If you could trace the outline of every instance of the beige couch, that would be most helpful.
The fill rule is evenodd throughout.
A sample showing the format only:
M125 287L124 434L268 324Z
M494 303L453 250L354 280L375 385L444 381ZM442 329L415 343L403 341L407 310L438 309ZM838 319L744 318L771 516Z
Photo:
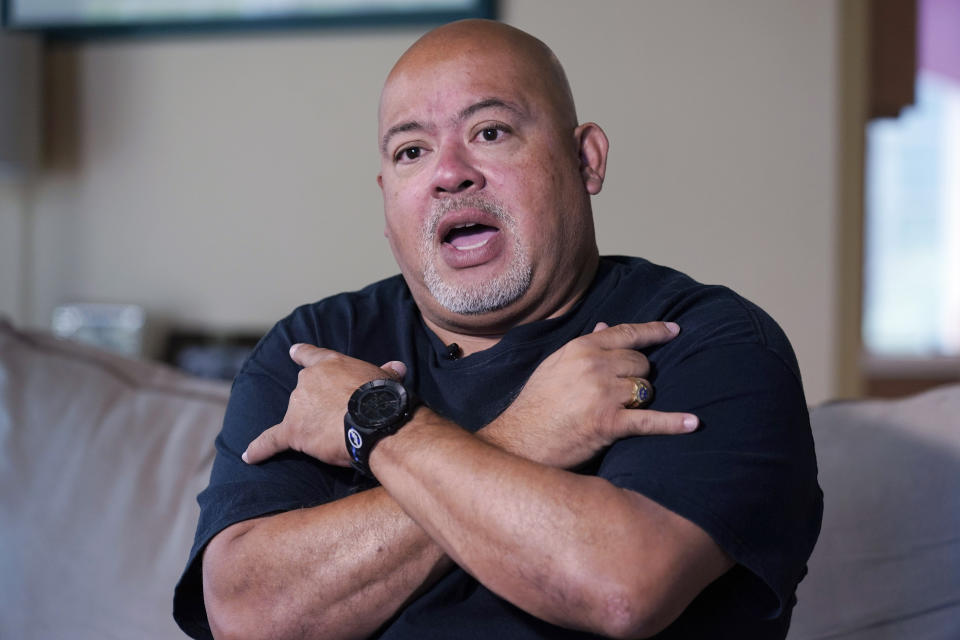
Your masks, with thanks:
M186 560L198 512L194 496L205 486L229 386L188 377L161 365L129 360L39 334L21 333L0 320L0 638L14 640L73 638L183 638L170 616L173 587ZM800 593L790 640L821 638L864 639L960 639L960 385L898 402L837 403L819 408L812 413L826 504L823 532Z

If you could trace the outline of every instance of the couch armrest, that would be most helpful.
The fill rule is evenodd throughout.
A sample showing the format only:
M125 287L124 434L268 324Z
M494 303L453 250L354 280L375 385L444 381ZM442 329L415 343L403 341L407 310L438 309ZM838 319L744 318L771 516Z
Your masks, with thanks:
M822 533L809 563L809 574L800 586L789 640L835 639L866 640L915 638L955 640L960 632L960 385L951 385L901 400L877 400L835 403L816 408L811 415L825 505Z
M19 332L0 320L0 634L0 638L103 638L108 637L183 638L171 616L173 588L185 563L199 512L194 497L206 485L213 456L213 441L220 428L229 392L228 384L191 378L161 364L131 360L42 334Z

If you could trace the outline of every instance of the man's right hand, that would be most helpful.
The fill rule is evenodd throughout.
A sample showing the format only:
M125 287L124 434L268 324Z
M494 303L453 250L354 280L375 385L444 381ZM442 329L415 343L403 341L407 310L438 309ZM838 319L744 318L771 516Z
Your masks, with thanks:
M573 468L591 459L600 451L619 439L639 435L688 433L696 429L699 423L696 415L626 408L633 398L634 384L631 378L646 379L650 373L649 361L639 349L667 342L678 335L679 327L674 323L650 322L637 324L622 324L611 327L599 322L591 334L574 339L552 354L538 366L515 401L501 415L478 434L486 441L532 461L559 468Z
M256 464L288 448L300 451L318 460L335 466L350 467L350 460L343 438L343 416L346 411L350 394L363 383L380 378L403 379L407 365L398 361L391 361L379 367L332 350L301 343L293 345L290 350L290 357L303 368L298 375L298 382L289 399L286 413L282 422L265 430L249 444L241 459L250 464Z

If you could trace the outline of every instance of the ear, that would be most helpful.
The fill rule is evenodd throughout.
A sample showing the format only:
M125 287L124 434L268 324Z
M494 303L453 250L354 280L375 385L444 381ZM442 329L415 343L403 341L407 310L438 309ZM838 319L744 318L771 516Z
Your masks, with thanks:
M383 177L381 172L376 177L376 181L382 193L383 191ZM385 223L383 235L387 238L390 239L389 230L389 226Z
M606 163L609 146L609 141L600 126L594 123L586 123L577 127L574 132L580 159L580 172L587 192L592 195L596 195L601 191L605 175Z

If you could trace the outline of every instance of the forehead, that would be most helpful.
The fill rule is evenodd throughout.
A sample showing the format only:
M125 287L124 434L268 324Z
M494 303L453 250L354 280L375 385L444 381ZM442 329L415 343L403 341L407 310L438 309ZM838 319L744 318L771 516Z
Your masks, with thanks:
M412 120L440 121L454 117L467 107L482 101L494 99L517 106L527 112L535 111L545 98L537 74L521 61L509 56L479 52L449 58L428 60L395 69L386 82L381 98L379 120L381 134L399 121Z

